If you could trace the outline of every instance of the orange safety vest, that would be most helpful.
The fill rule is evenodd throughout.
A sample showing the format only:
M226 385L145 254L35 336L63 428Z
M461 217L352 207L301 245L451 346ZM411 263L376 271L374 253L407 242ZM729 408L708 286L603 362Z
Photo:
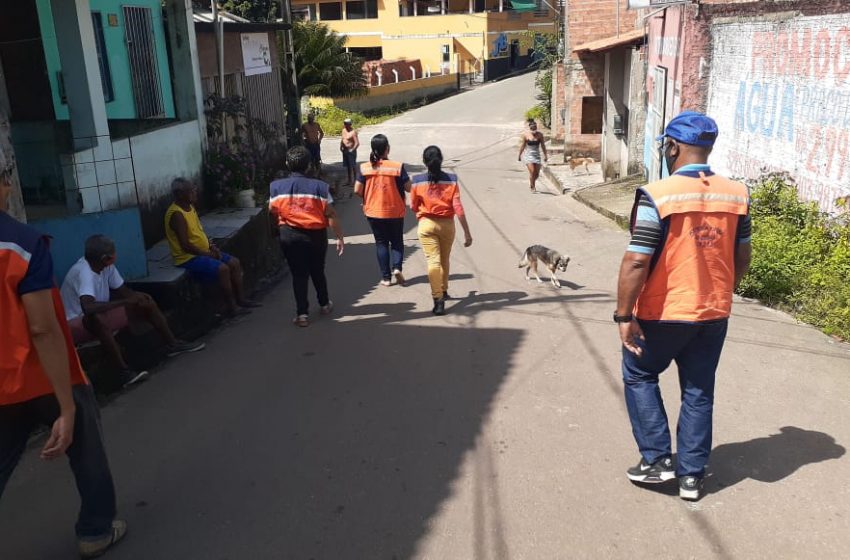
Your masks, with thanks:
M286 225L294 228L312 230L319 230L327 228L328 224L326 213L329 200L329 186L324 182L299 175L294 175L289 178L273 182L270 187L270 197L269 208L271 213L277 218L278 226Z
M17 287L27 274L31 257L37 242L42 236L24 224L9 224L12 218L0 215L0 219L5 218L7 223L0 227L0 282L0 359L0 406L19 403L53 393L53 388L41 364L30 334L28 319ZM52 292L54 312L63 332L70 370L72 385L88 383L75 349L58 289L54 285Z
M370 162L362 163L361 172L364 178L363 208L365 216L375 218L403 218L405 214L405 204L404 195L399 191L397 180L401 175L402 163L388 160L381 160L374 168Z
M446 178L434 184L429 181L427 174L415 175L412 181L410 206L419 219L424 217L440 219L452 218L456 215L454 200L458 196L459 188L456 175L446 174Z
M666 237L662 241L663 247L655 259L649 275L636 304L634 315L643 320L698 322L725 318L730 316L735 277L735 256L739 217L748 213L749 195L745 185L716 175L707 176L703 171L697 178L677 174L639 189L651 200L665 224Z

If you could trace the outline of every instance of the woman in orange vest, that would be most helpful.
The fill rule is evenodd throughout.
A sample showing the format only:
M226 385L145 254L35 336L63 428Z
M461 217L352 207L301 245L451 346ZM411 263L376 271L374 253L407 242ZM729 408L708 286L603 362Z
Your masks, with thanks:
M472 243L472 238L461 200L456 175L445 173L442 169L443 156L438 146L428 146L423 153L423 161L429 173L414 176L411 192L411 207L418 217L418 234L427 262L428 276L434 304L432 312L436 315L445 315L445 302L448 297L448 281L450 265L450 254L455 235L454 217L457 217L463 229L465 238L464 246L469 247Z
M405 191L410 191L410 181L403 164L388 159L390 148L388 140L383 134L377 134L371 140L371 148L370 161L361 165L358 171L354 189L355 194L363 198L363 209L375 238L377 258L382 277L380 284L389 287L393 276L399 285L405 284L402 270L404 253L403 238L403 226L405 211Z
M326 182L305 176L311 164L311 155L305 147L296 146L289 149L286 157L291 176L271 183L269 209L278 226L281 246L290 269L297 310L293 323L300 327L307 327L309 323L308 281L312 279L316 292L321 314L326 315L332 311L334 305L329 298L325 270L325 259L328 246L327 227L331 226L337 239L336 246L338 255L342 255L344 247L343 233L332 204L333 200Z

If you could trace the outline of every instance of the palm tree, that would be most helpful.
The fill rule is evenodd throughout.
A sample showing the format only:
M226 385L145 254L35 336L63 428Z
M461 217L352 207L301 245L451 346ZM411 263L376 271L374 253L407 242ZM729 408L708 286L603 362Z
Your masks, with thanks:
M298 84L302 94L332 97L349 97L365 94L366 84L362 67L363 61L345 51L346 38L336 34L325 24L311 21L297 21L292 24Z

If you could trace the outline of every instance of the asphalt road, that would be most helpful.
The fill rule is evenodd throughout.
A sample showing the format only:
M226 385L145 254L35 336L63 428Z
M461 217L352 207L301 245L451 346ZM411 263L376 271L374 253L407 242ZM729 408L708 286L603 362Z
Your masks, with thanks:
M336 312L300 330L290 324L295 309L288 283L278 286L252 316L210 335L206 351L168 361L148 382L112 401L102 413L123 518L129 520L130 534L108 559L334 559L809 558L846 558L850 547L850 467L845 448L850 442L850 351L814 330L751 302L738 302L720 368L715 419L715 445L705 499L692 505L675 498L675 482L652 492L629 484L623 472L638 460L622 399L617 331L612 323L617 265L628 238L614 225L568 197L528 193L524 168L515 159L524 110L533 104L533 76L524 76L477 89L407 114L362 134L365 142L377 130L389 136L393 156L420 170L422 148L437 143L460 176L475 243L469 249L455 243L448 316L432 317L424 261L411 218L406 236L408 287L380 287L370 234L357 202L338 202L349 242L343 258L329 257L328 271ZM71 475L64 464L44 464L30 450L0 501L0 559L9 560L74 558L73 524L78 503ZM562 289L526 282L516 263L522 249L537 242L572 256ZM674 371L662 382L670 416L677 414L678 393Z

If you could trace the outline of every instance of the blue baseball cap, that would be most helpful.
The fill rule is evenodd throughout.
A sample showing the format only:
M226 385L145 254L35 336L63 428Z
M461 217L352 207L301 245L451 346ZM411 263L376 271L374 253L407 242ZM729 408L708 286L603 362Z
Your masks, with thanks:
M718 128L716 122L711 118L701 113L690 111L685 111L673 118L667 126L664 133L656 138L657 141L661 141L666 137L672 138L684 144L709 148L713 146L718 136Z

